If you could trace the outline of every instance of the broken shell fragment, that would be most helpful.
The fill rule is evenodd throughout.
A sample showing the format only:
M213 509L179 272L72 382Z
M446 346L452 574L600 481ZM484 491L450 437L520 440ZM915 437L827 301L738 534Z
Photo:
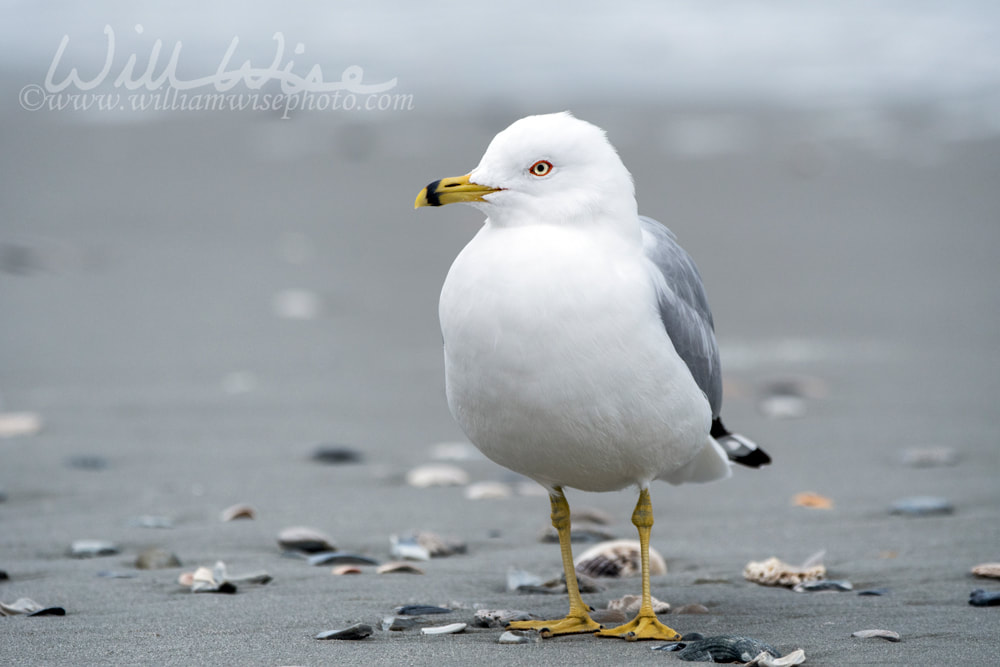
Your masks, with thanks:
M745 579L762 585L791 587L809 581L816 581L825 577L826 569L821 563L809 566L808 563L801 567L792 566L775 557L771 557L765 561L748 563L743 570L743 575Z
M970 595L969 604L973 606L979 606L983 607L988 606L996 606L1000 605L1000 592L988 592L983 589L975 589Z
M314 636L315 639L324 640L360 640L370 636L374 631L371 626L363 623L359 623L348 627L321 632Z
M379 565L378 561L368 557L356 554L336 552L320 552L309 556L306 561L312 566L338 565Z
M381 627L382 631L404 631L418 626L420 620L413 618L408 618L396 616L387 616L382 618Z
M797 593L816 592L827 592L831 591L838 592L847 592L853 590L853 586L850 581L842 580L817 580L815 581L808 581L802 582L794 586L792 590Z
M518 591L528 587L537 587L542 585L543 579L538 575L510 566L507 571L506 582L507 591L512 592Z
M638 540L622 539L600 543L587 550L576 559L574 564L577 571L590 577L629 577L641 575L640 545ZM649 547L649 575L661 575L667 572L666 563L658 551Z
M16 615L37 616L64 616L66 613L64 607L45 607L32 599L23 596L12 603L8 604L0 602L0 616L12 616Z
M852 633L852 637L865 638L881 638L893 642L898 642L902 640L899 633L893 631L878 629L870 629L866 630L862 630Z
M522 621L539 620L541 618L527 611L517 610L506 610L477 610L475 614L473 624L477 627L506 627L510 622Z
M687 645L677 653L677 657L684 661L725 663L740 662L745 663L756 659L764 651L776 658L781 656L779 651L770 645L755 639L740 636L720 635L684 643Z
M326 534L313 528L302 526L294 526L282 530L278 536L278 543L284 549L308 553L331 552L337 550L332 541Z
M974 566L971 571L975 576L990 578L1000 578L1000 563L984 563L979 565Z
M176 567L180 567L181 564L177 556L173 553L160 548L151 548L145 550L139 554L135 562L135 568L140 569L150 570L157 569L164 569Z
M0 413L0 438L8 438L20 436L29 436L38 434L41 430L42 426L42 421L39 413L27 412L10 412L6 413Z
M451 613L453 609L429 605L413 604L415 605L405 605L395 608L394 613L405 616L416 616L425 615L444 614Z
M71 543L69 552L72 557L79 558L88 558L114 555L119 553L119 549L114 543L102 540L97 540L85 539L83 540L77 540Z
M833 501L825 496L812 492L802 492L795 494L792 499L792 505L813 509L833 509Z
M911 448L904 451L902 455L902 461L904 465L918 468L952 466L956 464L958 460L958 453L953 447L925 447L923 448Z
M636 615L640 608L643 598L639 595L630 594L618 599L608 601L607 609L612 610L620 610L627 616L631 617ZM672 606L653 597L651 599L653 610L655 614L662 614L669 613Z
M231 506L223 510L220 515L221 521L226 522L241 519L256 519L256 510L250 505L240 503Z
M483 500L502 499L507 498L513 495L513 489L510 485L503 482L495 481L480 481L468 485L464 491L465 498L469 500Z
M442 626L433 626L421 628L421 633L427 635L431 635L454 634L462 632L468 627L466 623L454 623Z
M541 637L537 631L505 631L498 639L498 644L510 645L536 643L540 641Z
M226 581L224 564L221 561L216 563L216 568L200 567L193 573L191 589L192 593L217 593L234 594L237 590L236 586L230 582Z
M403 559L419 561L429 561L431 556L429 550L419 544L414 533L410 533L401 537L395 534L390 536L390 553L393 557Z
M362 570L358 567L354 565L339 565L331 569L331 574L336 575L349 575L362 574Z
M403 561L392 561L379 566L376 570L376 574L389 574L393 573L416 574L425 574L424 571L411 563Z
M927 496L915 496L901 499L893 503L890 508L890 513L906 516L918 517L953 514L954 506L947 500L943 498Z
M422 465L412 469L406 474L406 483L417 488L425 488L437 486L463 486L469 483L469 475L462 469L451 464L436 463Z
M746 667L790 667L804 663L806 659L805 652L801 648L782 657L775 657L766 651L763 651L750 662L746 663Z

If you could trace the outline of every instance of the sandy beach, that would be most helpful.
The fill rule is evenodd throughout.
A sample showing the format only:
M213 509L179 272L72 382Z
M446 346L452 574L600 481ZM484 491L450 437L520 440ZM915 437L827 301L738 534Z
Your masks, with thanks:
M41 432L0 439L0 588L0 602L26 597L66 610L65 616L0 619L0 662L13 665L172 664L321 665L616 664L679 663L674 654L650 651L658 642L628 643L578 635L511 647L497 644L500 628L473 628L445 637L379 630L399 604L432 604L454 609L430 624L471 621L477 609L522 609L541 615L563 614L566 596L507 592L506 573L513 566L550 578L560 574L558 548L538 540L548 523L548 502L484 459L453 461L475 481L507 481L515 493L503 499L466 500L464 486L421 489L405 484L405 472L432 459L433 444L465 440L445 405L436 298L450 262L481 224L480 213L465 207L412 211L413 196L429 181L472 169L492 135L523 114L557 110L516 104L504 109L355 117L311 114L287 122L264 114L171 116L127 124L84 123L10 110L0 160L0 411L37 413ZM726 380L725 421L766 447L775 464L712 485L652 488L656 519L652 540L670 569L653 580L653 594L676 607L701 603L710 613L663 617L677 631L752 636L787 652L802 647L810 664L994 665L1000 640L1000 609L969 606L972 589L1000 590L1000 583L971 576L971 566L1000 559L998 280L1000 138L948 138L943 119L919 107L885 111L876 127L841 115L742 108L579 105L576 114L605 128L635 177L641 212L667 223L698 262L714 309ZM426 574L340 576L281 555L276 534L298 524L329 533L339 549L389 561L389 535L414 528L466 541L467 553L418 564ZM795 564L824 548L828 578L852 581L852 592L800 594L743 580L744 564L774 556ZM267 570L273 582L240 586L236 595L194 594L177 584L178 574L219 561L235 573ZM632 538L633 490L610 494L569 493L570 506L610 512L614 536ZM942 496L955 507L948 516L908 517L889 514L891 503L910 496ZM906 449L953 449L953 464L919 469L902 463ZM637 579L616 579L584 597L595 609L639 588ZM66 551L78 539L112 540L121 552L94 559L70 558ZM155 545L177 554L182 567L138 571L135 557ZM314 634L359 622L374 625L375 633L362 641L315 641ZM329 466L310 457L321 444L342 444L361 455L358 463ZM794 507L792 496L808 490L832 499L832 510ZM240 501L256 508L256 519L221 522L219 512ZM782 420L765 398L781 385L794 387ZM897 631L900 643L850 636L869 627ZM143 514L168 517L171 529L132 524ZM886 589L882 596L858 596L862 589Z

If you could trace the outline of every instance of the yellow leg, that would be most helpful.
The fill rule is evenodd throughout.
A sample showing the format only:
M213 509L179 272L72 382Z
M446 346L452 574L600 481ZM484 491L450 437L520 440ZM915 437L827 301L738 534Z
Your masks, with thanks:
M603 627L591 619L588 613L589 608L583 601L580 595L571 549L570 534L570 509L562 489L557 487L554 493L550 495L552 525L557 529L569 598L569 611L566 617L562 619L539 621L517 621L509 624L508 629L533 629L540 630L543 637L549 637L555 635L592 632Z
M597 636L606 637L619 637L631 641L646 639L673 641L679 640L681 635L658 620L652 608L649 569L649 541L653 518L652 507L647 489L641 489L638 501L632 517L632 522L638 528L640 543L642 575L642 600L639 612L633 620L623 625L597 632Z

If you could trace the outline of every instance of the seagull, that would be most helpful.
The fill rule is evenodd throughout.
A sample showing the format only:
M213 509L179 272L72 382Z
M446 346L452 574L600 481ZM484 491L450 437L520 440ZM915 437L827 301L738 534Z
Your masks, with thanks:
M483 227L454 260L442 288L439 305L448 406L470 441L490 459L545 486L550 498L552 524L557 529L570 607L565 619L511 622L510 629L539 629L544 636L593 632L598 636L675 641L681 636L656 618L651 602L648 549L653 517L649 486L655 479L674 484L729 478L731 461L756 468L771 460L752 440L726 429L721 420L722 378L712 316L698 268L665 226L638 213L632 177L602 129L564 112L522 118L495 136L476 168L466 175L433 181L416 196L415 208L463 202L488 215ZM641 608L634 620L606 629L591 618L579 592L570 543L570 509L563 489L605 492L636 486L639 498L631 518L639 533L642 580Z

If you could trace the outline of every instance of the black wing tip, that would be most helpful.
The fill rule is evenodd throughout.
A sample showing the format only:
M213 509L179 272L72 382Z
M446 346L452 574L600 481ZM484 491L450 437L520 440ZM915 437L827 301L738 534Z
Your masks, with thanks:
M764 450L757 448L744 455L731 459L736 463L753 468L759 468L764 465L768 465L772 462L771 458Z

